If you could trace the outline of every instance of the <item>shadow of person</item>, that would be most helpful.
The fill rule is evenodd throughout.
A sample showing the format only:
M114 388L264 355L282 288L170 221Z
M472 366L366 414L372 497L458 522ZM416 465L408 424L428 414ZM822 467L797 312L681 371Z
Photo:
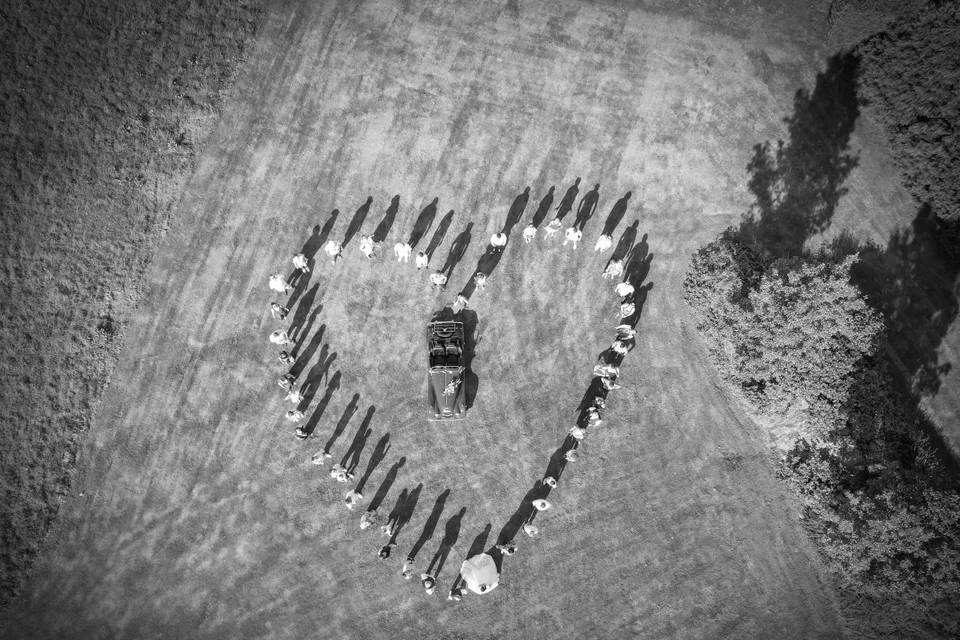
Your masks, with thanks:
M635 310L632 315L622 320L623 323L628 324L631 328L635 328L642 314L643 309L648 297L649 292L654 287L653 282L649 282L642 286L636 287L632 302L635 304Z
M625 269L624 276L624 281L629 282L635 289L639 289L645 280L649 273L654 254L648 253L645 257L640 258L641 253L637 252L631 258Z
M320 385L320 381L328 372L332 364L337 359L337 353L333 352L328 356L325 355L329 345L324 344L317 362L311 367L301 388L301 393L304 397L298 407L299 410L303 411L308 407Z
M341 244L342 247L346 247L351 240L359 231L362 227L363 223L367 216L373 200L373 196L368 196L367 200L356 211L348 226Z
M528 185L522 193L515 198L508 212L506 220L501 232L507 235L509 235L513 228L521 219L527 203L529 199L530 188Z
M549 212L553 202L555 187L551 185L547 193L541 200L530 224L536 228L540 227Z
M427 567L426 572L431 575L436 579L440 574L452 548L458 540L463 518L467 508L462 506L461 510L454 515L446 522L444 534L439 547Z
M310 332L316 320L323 308L323 304L318 304L311 313L303 329L298 332L296 337L294 340L294 345L289 354L297 360L299 351L306 337Z
M424 526L420 536L411 549L407 556L408 559L415 559L417 555L422 548L432 537L443 511L447 499L450 493L448 488L438 496Z
M312 234L303 245L300 252L309 260L313 259L326 240L326 236L329 235L330 228L326 230L325 234L321 233L321 225L315 225L312 230Z
M376 492L368 507L368 511L374 511L379 508L395 481L400 469L405 465L405 457L401 457L398 461L394 463L388 471Z
M450 210L441 220L436 229L425 251L426 254L431 261L434 253L441 243L451 223L454 214L454 210Z
M606 220L601 234L611 236L625 215L629 199L633 193L628 191L615 203Z
M471 221L462 232L454 239L446 259L443 266L440 270L448 279L452 276L452 272L463 257L472 239L471 234L473 224Z
M491 530L492 526L490 523L487 523L482 531L475 537L468 550L466 557L468 559L485 551Z
M291 353L295 360L288 373L298 379L300 375L305 368L307 364L321 344L326 327L326 324L321 324L317 331L313 336L310 341L301 353L297 353L298 344ZM309 334L305 331L301 334L301 338Z
M346 427L352 417L357 410L360 397L360 393L355 393L345 408L323 450L329 452Z
M464 348L463 353L464 375L464 402L467 409L473 406L479 387L479 379L472 368L472 363L475 356L475 350L478 342L476 334L478 322L478 317L475 311L465 309L459 314L464 327Z
M592 190L585 194L579 205L576 218L573 226L581 231L587 222L594 214L598 205L600 184L598 182Z
M377 443L366 466L364 473L359 480L355 489L358 493L362 494L364 488L372 473L376 468L385 458L390 448L390 434L388 433L382 436ZM369 424L369 419L373 414L374 407L372 407L364 421Z
M575 201L579 192L579 186L581 178L577 177L573 185L568 188L560 202L557 208L556 217L558 220L562 220L572 209Z
M485 251L478 260L475 273L479 272L484 274L489 277L502 259L504 251L498 250L491 245L488 245Z
M341 464L347 471L352 473L359 463L359 458L366 443L369 437L372 433L372 428L369 427L370 423L375 412L375 406L370 406L367 411L364 418L355 433L350 445L341 460Z
M437 210L438 198L434 198L419 214L407 243L411 248L415 248L434 220Z
M613 260L619 260L627 262L633 248L635 239L637 234L639 221L637 220L624 230L607 264L607 267Z
M332 397L333 393L339 389L340 385L341 374L339 370L333 374L327 387L323 398L317 405L304 427L304 430L308 436L312 435L319 421L326 409Z
M535 510L533 506L533 501L541 496L543 485L541 480L537 480L531 489L527 491L518 507L505 524L497 537L497 540L510 540L514 539L524 524L531 520Z
M397 193L391 200L390 204L385 212L384 216L375 229L372 236L372 240L377 243L381 243L385 241L394 223L399 207L400 196Z
M319 287L319 283L315 283L305 295L301 299L292 316L290 325L287 331L288 336L297 343L297 333L304 323L316 298Z
M287 309L294 309L297 302L307 289L314 272L312 271L305 273L297 269L288 278L288 282L292 282L293 290L285 305Z
M423 484L419 483L413 490L409 492L402 504L397 514L390 539L390 543L395 543L398 536L403 527L410 521L418 503Z

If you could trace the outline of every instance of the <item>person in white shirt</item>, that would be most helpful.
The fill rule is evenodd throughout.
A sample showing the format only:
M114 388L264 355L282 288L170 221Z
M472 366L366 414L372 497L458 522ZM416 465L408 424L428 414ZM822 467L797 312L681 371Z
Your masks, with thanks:
M528 244L535 238L537 231L536 227L530 224L523 229L522 235L524 243Z
M304 273L308 273L310 270L308 264L308 260L303 253L299 253L292 258L293 266Z
M602 234L598 239L595 245L595 252L601 253L609 250L613 243L612 237L606 234Z
M362 235L359 244L359 249L368 260L372 260L375 248L375 244L372 237L367 235Z
M349 510L353 510L353 508L363 500L363 495L355 490L351 490L346 493L344 500L345 505Z
M292 342L289 337L285 330L279 329L270 334L269 339L271 343L283 346L290 344Z
M294 389L290 389L286 395L284 399L294 404L300 404L304 399L304 397L300 390Z
M304 417L304 412L297 410L290 410L286 412L285 417L288 421L296 423L301 421Z
M332 260L333 264L336 264L342 253L342 246L340 242L333 240L329 240L324 246L323 250Z
M495 252L502 252L507 243L507 235L501 232L499 232L491 236L490 243L493 248Z
M522 528L525 534L529 537L533 538L539 534L539 530L537 526L529 522L524 524Z
M544 511L549 509L553 506L550 502L544 499L536 499L532 501L532 506L538 511Z
M622 298L626 297L633 294L635 290L632 284L625 282L621 282L614 286L615 293Z
M365 530L371 526L376 525L379 520L379 513L375 510L368 510L361 516L360 523L360 529Z
M621 318L626 318L632 316L635 312L635 306L632 302L626 301L621 303L620 307L619 314Z
M624 263L620 260L611 260L602 275L603 279L615 279L621 276L624 270Z
M285 319L289 312L287 308L281 305L277 302L271 302L270 307L272 317L277 320L281 321Z
M447 282L447 277L443 272L437 271L430 275L430 280L432 284L433 288L437 288L444 289Z
M562 246L566 246L568 243L572 243L573 249L577 249L578 243L582 238L582 231L581 231L575 227L569 227L565 232L565 239Z
M270 289L279 293L285 294L291 290L292 290L292 286L288 284L286 280L282 274L277 273L270 276L269 281L269 285Z
M454 314L458 313L468 306L468 301L466 297L461 294L458 294L456 299L452 306L452 310Z
M477 272L474 277L474 280L477 290L482 291L484 290L485 286L486 279L486 275L482 272Z
M418 272L419 271L425 268L429 265L429 258L426 253L421 251L416 257L415 261Z
M399 262L408 262L410 256L412 252L412 247L408 244L403 242L399 242L395 244L394 249L395 254Z
M556 234L562 227L562 222L557 218L556 218L550 222L545 229L545 236L549 238Z

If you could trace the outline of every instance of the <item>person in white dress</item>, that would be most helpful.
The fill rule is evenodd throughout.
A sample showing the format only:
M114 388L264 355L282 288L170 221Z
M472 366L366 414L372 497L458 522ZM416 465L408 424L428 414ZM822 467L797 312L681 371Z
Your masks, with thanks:
M340 242L333 240L329 240L324 246L323 250L332 260L335 265L342 253L342 246Z
M621 282L614 286L615 293L620 297L623 298L633 294L635 290L632 284L625 282Z
M522 237L525 244L529 244L536 236L537 230L532 224L527 225L522 232Z
M292 290L292 286L288 284L286 280L282 274L278 273L270 276L269 281L269 288L274 291L284 294Z
M403 242L399 242L395 244L394 249L395 254L399 262L408 262L410 256L412 252L412 247L408 244Z
M581 231L575 227L569 227L565 232L565 239L562 246L566 246L569 242L573 245L573 249L577 249L578 244L582 237L582 231Z
M620 260L611 260L608 264L602 275L603 279L615 279L621 276L624 270L624 263Z
M308 273L310 270L308 264L308 260L303 253L299 253L292 258L293 266L304 273Z
M429 258L426 253L421 251L417 255L415 261L418 272L419 271L425 268L429 265Z
M605 234L600 236L595 244L595 252L601 253L606 251L610 249L613 243L612 236Z

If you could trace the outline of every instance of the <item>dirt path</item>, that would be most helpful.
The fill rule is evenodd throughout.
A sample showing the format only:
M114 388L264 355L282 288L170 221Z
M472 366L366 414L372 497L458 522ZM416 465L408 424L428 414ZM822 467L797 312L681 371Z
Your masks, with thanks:
M724 397L681 298L680 283L690 253L743 211L748 203L743 170L754 143L778 135L797 83L813 77L806 52L795 45L735 39L687 20L578 4L523 6L527 19L480 2L453 10L441 2L412 12L385 2L342 12L305 5L274 15L185 196L178 219L148 276L150 292L128 334L128 347L89 436L79 494L68 505L55 550L42 564L13 623L42 637L384 637L621 637L666 638L837 637L838 617L792 503L773 476L760 433ZM421 567L430 562L449 516L467 507L458 539L439 579L444 594L475 537L491 523L490 545L560 443L614 322L615 300L591 247L613 203L629 189L633 198L614 239L636 219L654 257L648 279L655 284L640 320L641 340L623 368L627 386L610 401L609 418L551 496L557 507L540 518L541 539L519 541L521 552L507 560L500 589L454 606L399 578L399 562L417 538L438 493L451 489L437 531L417 557ZM267 280L338 207L331 237L342 237L357 208L374 197L363 231L374 229L395 193L401 205L386 245L407 237L420 210L437 196L438 217L456 211L434 259L446 257L454 237L472 221L472 240L446 294L438 297L412 265L363 261L354 238L336 268L319 259L313 277L321 310L309 333L319 348L307 365L330 361L311 409L324 406L307 445L292 438L274 380L281 370L268 344ZM512 199L529 184L531 201L486 289L470 301L480 320L478 401L466 421L452 425L426 422L421 399L424 323L467 280L490 234L500 228ZM406 460L382 506L388 511L401 490L423 485L413 519L400 534L396 560L377 561L378 533L358 530L358 516L339 505L343 490L307 461L329 438L355 393L360 398L331 451L339 459L372 406L371 434L359 463L362 473L377 440L389 433L390 450L366 485L370 497L398 458ZM524 247L518 234L551 184L561 193L579 174L585 191L601 182L600 207L576 253L542 237Z

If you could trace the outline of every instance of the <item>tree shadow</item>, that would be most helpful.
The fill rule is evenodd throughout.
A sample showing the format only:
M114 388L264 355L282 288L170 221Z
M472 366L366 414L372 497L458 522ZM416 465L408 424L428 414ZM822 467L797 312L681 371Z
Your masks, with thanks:
M368 511L376 511L382 503L395 481L400 469L404 466L406 461L405 457L402 457L391 466L376 492L368 507Z
M614 204L604 224L601 235L611 236L625 215L629 200L633 192L628 191Z
M432 260L434 253L441 243L451 223L454 214L454 210L450 210L441 220L436 229L425 251L428 258Z
M579 205L576 218L573 226L582 231L585 225L588 221L595 213L598 205L600 184L598 182L592 190L585 194Z
M571 211L578 195L581 178L577 177L573 185L569 187L558 205L555 218L561 221Z
M554 198L555 186L550 186L550 187L547 193L541 200L531 222L532 227L539 228L547 216L551 208Z
M503 227L501 233L509 235L514 227L521 219L529 198L530 188L528 185L521 194L517 195L510 207Z
M312 435L319 421L326 409L332 397L334 392L338 390L340 386L341 373L338 369L331 377L325 392L324 396L317 405L304 427L304 431L308 436Z
M358 465L360 456L372 431L369 426L376 409L374 406L370 406L367 411L352 440L340 463L348 472L352 473Z
M320 345L326 328L326 324L321 324L311 339L302 352L298 353L299 345L299 341L290 354L296 359L289 372L294 378L298 378ZM301 334L301 338L309 334L305 331Z
M373 472L385 458L390 448L390 434L388 433L382 436L377 443L372 453L365 470L358 482L355 489L358 493L362 493L367 481ZM371 407L364 422L369 423L369 418L371 418L373 413L373 407Z
M345 408L324 448L324 452L329 452L346 427L352 417L357 410L360 397L360 393L355 393Z
M391 200L391 202L386 211L384 216L378 224L373 233L372 240L377 243L385 241L394 223L399 207L400 196L397 194Z
M409 559L414 559L422 548L432 537L443 511L447 499L450 493L449 488L438 496L424 526L420 536L411 549L407 556Z
M472 239L471 234L473 224L471 221L462 232L454 239L443 266L440 270L448 279L452 276L453 270L462 259Z
M434 198L428 205L424 207L418 216L413 229L407 243L411 248L415 248L434 220L437 210L438 198Z
M463 518L468 508L462 507L460 511L455 514L446 522L445 527L444 534L439 547L427 567L426 572L431 575L436 579L440 574L452 548L458 541Z
M356 211L348 226L341 244L342 247L346 247L351 240L359 231L362 227L363 223L367 216L373 200L373 196L368 196L367 200Z
M737 230L729 230L727 237L754 248L766 262L803 254L806 240L829 227L839 199L847 190L841 185L858 162L858 158L846 151L859 113L857 90L860 57L851 52L840 52L829 59L826 70L819 73L812 93L800 88L795 95L793 116L787 119L789 142L778 141L775 148L768 142L754 146L754 155L747 167L751 176L748 185L756 201Z

